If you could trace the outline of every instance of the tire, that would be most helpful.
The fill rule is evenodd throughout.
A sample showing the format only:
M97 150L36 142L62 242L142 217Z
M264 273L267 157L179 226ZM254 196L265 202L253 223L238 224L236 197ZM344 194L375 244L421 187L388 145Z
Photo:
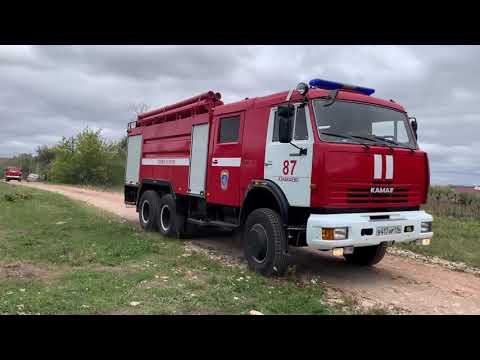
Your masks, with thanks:
M7 178L6 181L7 182L9 182L11 180Z
M344 255L345 260L349 263L362 266L372 266L380 262L384 257L386 253L387 246L386 242L375 246L371 246L355 248L353 253Z
M157 192L151 190L147 190L142 194L139 205L139 220L140 224L145 231L155 231L158 229L158 225L157 221L158 219L160 198Z
M158 227L161 234L168 237L176 237L180 235L179 228L179 224L182 219L177 215L176 210L176 205L175 200L171 194L166 194L160 199L158 218Z
M283 228L282 221L278 213L271 209L265 208L261 208L253 211L247 218L244 229L243 240L244 252L249 268L265 276L284 276L288 270L287 247L287 243L286 234Z

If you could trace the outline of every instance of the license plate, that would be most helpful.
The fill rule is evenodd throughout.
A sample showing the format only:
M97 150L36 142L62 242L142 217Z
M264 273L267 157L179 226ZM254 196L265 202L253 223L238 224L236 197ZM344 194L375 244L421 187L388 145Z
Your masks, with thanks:
M396 234L400 234L402 231L402 227L400 226L381 226L376 228L376 235L378 236L391 235Z

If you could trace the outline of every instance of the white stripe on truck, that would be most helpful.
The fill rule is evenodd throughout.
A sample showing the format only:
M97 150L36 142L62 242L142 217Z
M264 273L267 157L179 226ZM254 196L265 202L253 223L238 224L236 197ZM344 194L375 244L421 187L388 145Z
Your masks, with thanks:
M189 158L143 158L142 161L142 165L146 165L165 166L189 166Z
M234 167L240 167L241 163L241 158L237 157L238 158L212 158L212 166L216 166L229 167L227 166Z
M374 179L381 179L382 177L382 155L378 154L374 154Z
M385 178L388 179L393 179L393 159L392 155L386 155L386 174Z

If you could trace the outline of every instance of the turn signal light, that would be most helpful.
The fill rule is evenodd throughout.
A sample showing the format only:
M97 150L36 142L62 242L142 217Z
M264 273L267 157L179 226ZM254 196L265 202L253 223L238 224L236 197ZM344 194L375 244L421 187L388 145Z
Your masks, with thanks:
M325 240L333 240L334 238L334 228L322 228L322 239Z
M338 228L322 228L322 239L325 240L344 240L348 238L348 228L346 227L342 227Z

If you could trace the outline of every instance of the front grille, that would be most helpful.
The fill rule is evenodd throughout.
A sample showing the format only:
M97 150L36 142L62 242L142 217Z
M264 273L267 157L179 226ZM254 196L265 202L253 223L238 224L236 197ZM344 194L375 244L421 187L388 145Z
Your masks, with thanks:
M346 202L351 204L374 203L404 203L408 203L409 192L407 188L394 188L393 193L371 193L371 188L370 187L366 188L350 188L347 193Z
M358 206L373 204L383 205L387 204L392 205L405 205L420 201L420 196L419 191L412 186L408 185L397 186L393 185L385 186L393 188L393 193L371 193L371 187L379 187L378 184L374 184L367 186L352 186L352 184L336 184L330 193L329 202L333 205L360 205Z

